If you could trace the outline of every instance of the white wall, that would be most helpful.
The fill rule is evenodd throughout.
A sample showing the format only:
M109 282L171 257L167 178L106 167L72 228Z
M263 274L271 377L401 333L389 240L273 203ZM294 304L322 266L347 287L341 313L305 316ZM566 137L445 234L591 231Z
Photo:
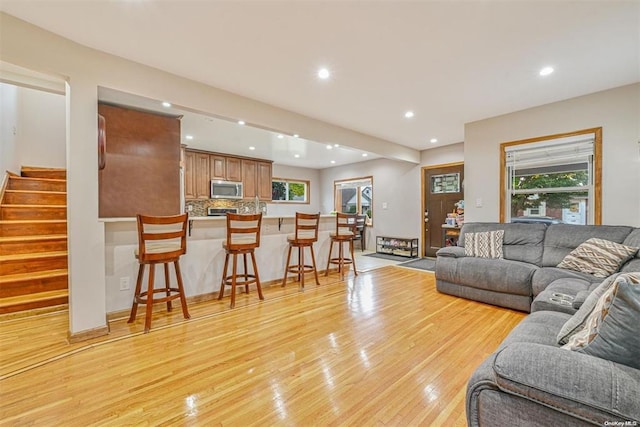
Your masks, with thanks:
M460 143L443 146L422 151L421 154L421 166L431 166L451 163L455 163L464 161L464 143L460 142Z
M18 117L17 113L18 107L18 88L12 85L0 83L0 173L2 173L4 180L5 171L19 173L19 163L15 156L17 141L17 137Z
M320 195L321 191L319 178L320 174L319 170L315 169L296 167L274 164L272 172L273 177L278 178L296 179L310 181L309 196L309 204L267 203L267 215L295 215L296 211L308 213L320 212Z
M465 124L465 145L464 149L466 192L465 221L499 221L499 201L500 143L597 127L603 127L602 184L602 224L640 226L640 154L639 150L640 128L640 87L639 83L550 104L472 123ZM476 207L476 199L482 199L482 207Z

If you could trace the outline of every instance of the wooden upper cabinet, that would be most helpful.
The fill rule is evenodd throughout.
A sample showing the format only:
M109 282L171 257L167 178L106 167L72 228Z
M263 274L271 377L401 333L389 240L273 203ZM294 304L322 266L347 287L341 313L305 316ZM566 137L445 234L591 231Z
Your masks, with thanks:
M210 199L210 158L209 154L201 153L196 153L195 164L195 198L200 199Z
M184 191L185 199L192 199L196 198L196 153L188 151L184 151L184 184L185 188Z
M241 159L242 169L243 195L244 199L249 199L254 198L257 194L257 161L253 160Z
M225 180L227 179L226 166L226 157L218 155L210 155L210 179L216 179Z
M267 201L272 201L272 166L271 162L262 162L258 161L257 164L257 176L258 196L260 200Z
M238 182L243 180L242 167L242 160L238 158L226 157L226 180L231 181L238 181Z

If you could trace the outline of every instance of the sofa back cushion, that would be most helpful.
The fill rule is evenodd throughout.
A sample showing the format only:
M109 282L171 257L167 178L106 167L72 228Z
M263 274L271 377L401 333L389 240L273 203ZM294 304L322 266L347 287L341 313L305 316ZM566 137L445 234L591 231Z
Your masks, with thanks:
M603 239L617 243L622 243L634 228L626 226L588 225L553 224L548 226L544 241L544 251L542 263L542 267L555 267L572 251L590 238L598 238Z
M543 247L546 225L542 224L512 223L465 223L461 231L459 242L459 246L464 246L465 237L465 233L472 233L492 231L504 230L503 243L503 258L511 260L525 262L540 266L542 261Z
M636 256L623 265L620 271L625 272L640 272L640 251L636 252ZM630 233L624 241L623 244L629 246L636 247L640 247L640 229L636 228Z

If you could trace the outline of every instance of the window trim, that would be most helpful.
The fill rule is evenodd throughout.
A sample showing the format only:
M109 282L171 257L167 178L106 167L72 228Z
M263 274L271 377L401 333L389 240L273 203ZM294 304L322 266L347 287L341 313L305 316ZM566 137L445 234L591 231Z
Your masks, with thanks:
M373 188L374 186L373 181L373 176L362 176L358 177L336 180L334 180L333 190L334 202L334 211L338 212L339 210L337 194L337 186L341 183L354 182L366 180L370 180L371 190L371 203L370 207L372 215L367 219L368 223L368 227L373 225L373 207L374 203ZM360 192L357 192L357 206L356 210L358 213L361 206L361 196Z
M283 182L287 184L292 183L305 185L305 201L291 200L271 200L270 204L271 203L284 204L310 204L310 180L299 179L289 178L282 178L272 177L272 187L274 181ZM287 195L288 197L288 190Z
M501 143L500 146L500 213L499 217L502 224L506 218L506 194L507 188L506 177L506 152L505 148L510 146L528 144L543 141L563 138L588 134L593 134L594 138L593 180L594 178L593 191L594 226L602 223L601 197L602 189L602 127L597 127L566 133L562 133L527 139Z

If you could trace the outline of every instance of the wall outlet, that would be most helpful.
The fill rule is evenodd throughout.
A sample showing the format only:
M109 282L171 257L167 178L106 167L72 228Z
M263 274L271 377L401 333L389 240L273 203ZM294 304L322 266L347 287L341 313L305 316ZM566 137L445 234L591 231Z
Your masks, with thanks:
M130 278L128 277L121 277L119 280L119 287L120 291L125 291L130 289Z
M187 205L187 210L188 212L192 212L193 210L193 205Z

